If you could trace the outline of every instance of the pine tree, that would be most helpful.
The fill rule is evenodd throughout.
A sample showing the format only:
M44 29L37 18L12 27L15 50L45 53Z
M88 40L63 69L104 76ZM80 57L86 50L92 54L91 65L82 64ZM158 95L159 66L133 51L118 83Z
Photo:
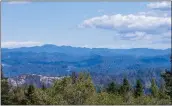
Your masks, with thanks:
M130 93L131 89L129 82L125 77L123 80L123 82L122 87L121 85L119 92L120 90L120 94L124 97L124 101L127 102L129 102L131 99L131 91Z
M10 92L9 94L10 88L11 87L9 87L7 79L5 79L3 73L2 68L2 64L1 66L1 104L3 105L7 105L11 104L10 97Z
M124 95L128 92L130 91L130 85L127 79L125 77L123 80L123 86L122 84L120 91L121 89L121 94L125 94Z
M164 74L162 74L162 76L165 82L165 86L167 95L169 95L172 101L172 69L171 67L171 71L169 71L166 69ZM170 62L172 62L172 55L170 58Z
M165 92L165 85L163 80L161 79L160 83L159 94L159 98L162 99L167 97L166 93Z
M76 83L76 79L77 77L75 72L72 72L72 84L75 84Z
M34 93L35 91L35 87L33 85L29 85L29 86L26 93L25 94L28 104L35 104Z
M137 80L136 84L136 88L135 89L134 94L136 98L142 96L143 94L143 87L140 80Z
M4 77L2 69L2 63L1 65L1 79L5 78Z
M111 82L108 86L106 90L107 90L108 93L117 93L118 91L116 84L113 82Z
M152 96L157 97L158 95L158 88L156 84L155 79L152 79L151 84L151 92Z
M45 84L43 82L42 86L42 90L45 90L46 88Z
M169 95L171 98L172 100L172 73L171 72L166 70L164 74L162 76L165 82L165 86L166 90L165 90L168 96Z

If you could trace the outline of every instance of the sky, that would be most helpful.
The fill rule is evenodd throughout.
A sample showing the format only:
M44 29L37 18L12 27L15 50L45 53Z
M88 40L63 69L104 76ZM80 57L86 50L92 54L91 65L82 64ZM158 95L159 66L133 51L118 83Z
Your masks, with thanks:
M1 47L6 48L27 47L48 44L54 44L59 46L64 45L77 47L100 48L128 48L147 48L162 49L171 48L171 6L170 2L1 2Z

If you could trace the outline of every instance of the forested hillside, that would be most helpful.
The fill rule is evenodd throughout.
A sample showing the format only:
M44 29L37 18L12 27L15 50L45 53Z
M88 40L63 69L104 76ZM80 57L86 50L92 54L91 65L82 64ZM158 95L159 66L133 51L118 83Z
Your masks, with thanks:
M157 104L162 104L160 105L167 104L172 104L172 89L171 80L172 74L166 73L165 72L164 77L166 84L167 85L161 84L161 87L158 88L154 79L152 79L150 88L151 94L147 95L144 92L143 86L140 80L138 79L135 86L131 87L130 83L128 82L127 78L124 78L122 83L123 84L119 85L114 82L109 82L108 86L106 87L100 88L102 87L97 88L95 87L89 74L87 73L81 73L77 74L75 73L71 73L73 74L69 77L65 77L62 79L58 80L54 83L52 87L48 88L46 88L43 84L41 88L37 88L32 85L20 87L10 87L8 84L6 79L2 76L1 83L1 103L6 105L10 104L15 105L84 105L82 104L89 105L117 105L115 104L122 105L128 104L132 105L137 104L141 105L152 104L150 105Z
M158 86L160 86L161 76L165 69L170 69L170 62L169 58L171 53L169 49L162 50L158 49L137 48L129 49L117 49L95 48L84 48L65 46L57 46L48 44L48 45L39 46L8 49L2 48L2 61L4 73L4 76L9 77L16 77L22 75L27 75L34 74L48 76L53 77L62 76L66 76L70 75L72 71L78 72L85 71L89 72L92 77L94 84L99 85L107 85L111 81L116 81L116 83L121 84L124 77L128 77L128 79L132 86L134 86L136 82L136 79L141 79L142 82L145 88L150 87L151 79L155 78L156 82L158 82Z

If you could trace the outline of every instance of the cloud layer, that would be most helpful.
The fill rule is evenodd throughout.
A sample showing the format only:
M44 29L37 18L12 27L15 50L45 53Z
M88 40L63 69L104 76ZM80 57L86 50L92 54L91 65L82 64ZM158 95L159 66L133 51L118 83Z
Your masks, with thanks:
M2 48L12 48L25 47L29 47L43 45L39 42L30 41L22 42L13 41L10 41L6 42L2 42L1 44Z
M149 3L147 6L148 8L162 10L170 10L171 8L171 4L169 0L169 2L167 1L163 1L163 2Z
M110 15L112 16L105 15L98 17L94 17L83 21L83 22L80 26L80 27L91 28L111 29L119 32L131 32L135 31L144 32L155 33L159 33L159 30L156 29L159 29L165 31L167 31L171 26L171 20L168 16L167 18L161 17L157 17L142 15L132 15L134 14L127 15L118 14L114 15Z
M151 40L151 36L153 35L150 35L144 32L134 32L132 33L125 33L120 35L122 40Z
M107 15L98 16L87 19L82 22L79 26L81 28L94 28L99 29L112 30L117 33L116 36L120 36L118 37L122 40L136 40L134 41L142 40L146 41L163 43L168 41L168 44L170 40L171 42L171 13L170 9L171 7L171 3L169 2L155 2L147 4L148 10L148 11L143 12L139 12L135 14L131 14L125 15L121 14Z

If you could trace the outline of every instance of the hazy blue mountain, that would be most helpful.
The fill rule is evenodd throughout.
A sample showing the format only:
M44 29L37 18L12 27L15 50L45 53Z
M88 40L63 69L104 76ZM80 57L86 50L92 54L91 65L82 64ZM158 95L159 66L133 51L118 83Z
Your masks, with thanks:
M86 70L91 73L95 83L100 84L104 84L108 83L108 81L112 80L116 80L117 82L121 82L123 77L128 77L132 84L134 80L140 78L146 86L150 84L149 80L153 77L160 81L160 74L166 69L170 69L170 59L171 49L160 50L160 49L137 48L131 49L118 49L96 48L92 48L94 49L76 47L66 46L57 46L48 44L42 46L28 47L16 48L12 49L2 48L2 58L1 60L3 64L3 68L5 76L12 77L21 75L26 74L35 74L49 76L62 76L71 74L71 71L75 71L77 72L81 71Z
M127 55L144 56L152 56L168 54L170 53L171 49L164 49L166 50L156 49L141 48L125 49L115 49L99 48L91 48L93 49L77 47L65 46L57 46L49 44L45 44L47 45L40 46L28 47L24 47L12 49L2 48L2 51L5 52L33 52L40 53L44 52L49 53L62 53L70 55L85 56L85 55L96 54L105 56L114 55Z

